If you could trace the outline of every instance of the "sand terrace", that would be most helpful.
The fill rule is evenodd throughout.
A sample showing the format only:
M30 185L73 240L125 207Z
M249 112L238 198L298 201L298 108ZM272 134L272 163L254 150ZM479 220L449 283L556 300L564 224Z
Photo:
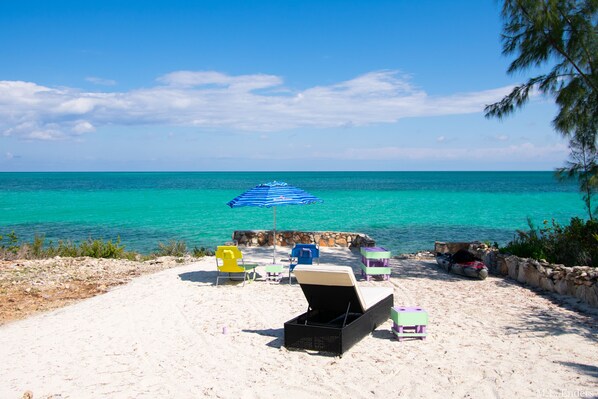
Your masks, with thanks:
M428 340L395 341L390 331L390 320L356 345L341 358L300 351L290 351L283 347L283 323L305 310L307 304L299 286L258 281L244 287L230 282L216 288L214 258L208 257L198 262L139 277L104 294L52 311L0 326L0 398L18 398L27 390L36 398L92 398L221 397L225 398L326 397L376 398L381 397L431 398L598 397L598 311L572 305L561 297L541 295L508 280L492 277L483 281L469 280L446 274L431 260L393 260L391 281L358 281L363 285L393 287L396 305L417 305L426 309L430 317ZM321 263L358 266L358 256L345 249L322 248ZM269 261L271 248L244 248L247 260Z

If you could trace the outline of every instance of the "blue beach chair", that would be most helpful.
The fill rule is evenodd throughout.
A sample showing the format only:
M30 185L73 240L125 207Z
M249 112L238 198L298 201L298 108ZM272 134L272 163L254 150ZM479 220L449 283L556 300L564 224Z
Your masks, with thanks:
M289 284L291 284L291 275L296 265L300 264L303 265L312 265L314 260L319 264L319 249L317 245L313 244L296 244L294 248L292 249L290 257L289 274Z

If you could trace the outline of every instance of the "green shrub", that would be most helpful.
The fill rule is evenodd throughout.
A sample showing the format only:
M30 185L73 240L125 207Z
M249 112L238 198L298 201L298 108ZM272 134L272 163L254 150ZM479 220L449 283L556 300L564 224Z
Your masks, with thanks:
M69 240L58 240L58 247L54 247L51 242L47 251L48 257L60 256L63 257L75 257L79 256L79 251L77 245L73 241Z
M198 258L202 257L207 256L213 256L215 252L211 249L202 247L198 248L195 246L192 251L193 258L194 257Z
M158 256L165 256L184 257L187 253L187 244L183 241L172 240L167 243L158 242L158 248L155 253L143 255L136 252L125 251L125 246L121 245L120 236L114 241L89 238L79 243L71 240L59 240L56 245L51 241L47 242L45 235L35 235L32 243L20 243L15 231L8 234L0 235L0 259L10 260L19 258L28 259L40 259L58 256L63 257L83 257L126 259L134 261L143 261ZM215 252L210 248L194 247L192 253L194 257L212 256Z
M20 247L16 233L13 231L5 236L0 236L0 255L4 258L14 258L19 251Z
M124 246L120 246L120 236L116 242L99 240L93 240L90 238L80 244L79 249L79 256L87 256L97 258L123 258L125 253Z
M187 247L185 242L183 241L170 240L169 242L165 244L161 242L158 243L158 248L156 252L156 256L167 256L182 257L186 255L187 251Z
M120 237L114 242L111 240L106 241L89 238L77 245L76 243L70 240L59 240L56 247L51 241L45 249L45 238L42 236L36 236L33 243L30 247L30 256L37 258L60 256L63 257L79 257L84 256L96 258L133 258L137 255L133 253L126 253L123 246L120 245Z
M598 221L592 220L584 221L577 217L571 219L570 225L562 226L553 220L551 223L544 221L544 227L536 228L528 219L529 231L518 231L514 240L499 250L504 253L510 253L522 257L540 259L545 259L552 263L563 264L567 266L584 265L598 267Z
M29 256L34 257L32 258L39 259L45 257L44 244L45 246L45 237L46 236L42 235L35 234L33 243L31 244L30 248L30 252Z

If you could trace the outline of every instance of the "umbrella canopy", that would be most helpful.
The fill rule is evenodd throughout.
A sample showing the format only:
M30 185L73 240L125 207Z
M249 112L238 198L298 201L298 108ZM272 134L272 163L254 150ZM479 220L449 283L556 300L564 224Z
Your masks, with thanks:
M304 205L323 202L322 200L298 188L291 186L286 183L273 181L268 183L261 184L243 193L227 203L231 208L247 206L273 208L274 221L273 238L274 247L273 251L273 263L275 263L276 247L276 207L286 205Z

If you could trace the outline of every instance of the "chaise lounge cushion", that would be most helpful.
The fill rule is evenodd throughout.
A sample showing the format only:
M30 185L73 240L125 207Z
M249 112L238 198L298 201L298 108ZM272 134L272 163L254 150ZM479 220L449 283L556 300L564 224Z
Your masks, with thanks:
M366 311L374 305L393 293L392 289L387 287L362 287L358 286L352 268L347 266L309 266L299 265L293 270L297 280L301 286L318 286L341 287L355 287L355 292L360 305L360 310L362 313ZM307 293L306 298L310 299Z

